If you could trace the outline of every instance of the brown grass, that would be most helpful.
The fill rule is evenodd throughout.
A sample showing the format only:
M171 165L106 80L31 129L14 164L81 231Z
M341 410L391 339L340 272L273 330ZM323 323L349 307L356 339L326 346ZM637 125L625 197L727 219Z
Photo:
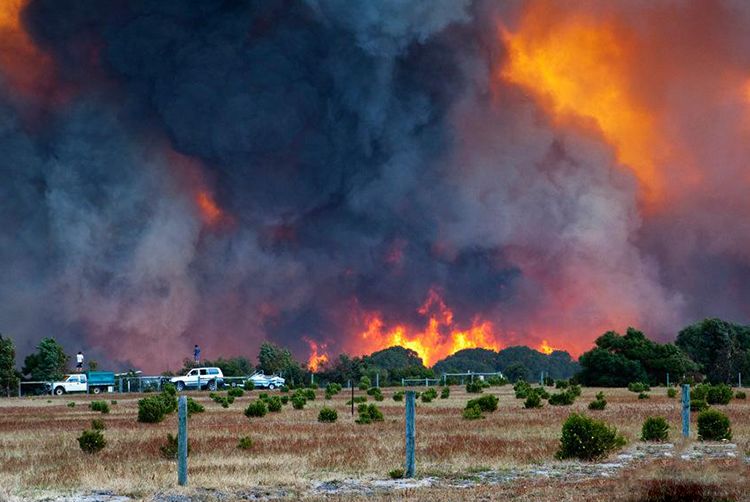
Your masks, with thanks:
M294 491L308 490L315 481L358 478L386 479L390 470L403 465L404 405L390 400L394 389L385 389L386 400L378 404L385 416L385 422L368 425L356 425L345 402L349 397L345 391L328 403L340 412L337 424L317 423L317 414L325 402L321 393L301 411L286 405L280 413L270 413L264 418L247 419L241 412L258 391L240 398L227 410L212 402L205 393L190 393L207 411L191 417L189 425L190 448L190 487L238 491L252 487L282 487ZM49 398L0 399L0 496L100 490L140 496L176 487L176 464L161 457L159 448L176 429L176 413L160 424L137 423L137 396L112 395L118 402L107 416L88 410L89 396ZM620 389L605 389L608 405L604 411L590 411L585 408L600 389L586 389L573 406L526 410L509 386L487 390L500 398L499 410L482 420L464 421L460 413L469 397L460 387L452 387L450 399L417 404L417 462L419 474L453 476L483 469L521 468L540 463L550 463L558 446L561 424L571 411L584 411L617 426L632 444L638 441L643 420L650 415L662 415L671 423L671 438L679 438L680 422L679 400L667 398L665 389L655 389L650 400L638 400L636 394ZM567 495L554 487L565 481L522 481L490 487L405 490L382 496L384 500L469 500L496 499L500 495L521 500L565 500ZM671 477L680 470L658 462L645 469L627 473L614 480L578 481L572 500L585 500L581 493L608 493L614 499L612 482L629 498L634 493L629 484L641 487L644 479ZM720 408L729 415L740 454L750 449L750 402L736 401ZM107 447L94 457L80 451L76 439L95 417L105 420ZM740 460L718 471L702 469L695 482L733 484L723 478L734 472L748 474L748 468ZM239 437L250 435L255 444L246 452L237 448ZM74 409L65 405L75 400ZM695 461L686 467L695 469Z

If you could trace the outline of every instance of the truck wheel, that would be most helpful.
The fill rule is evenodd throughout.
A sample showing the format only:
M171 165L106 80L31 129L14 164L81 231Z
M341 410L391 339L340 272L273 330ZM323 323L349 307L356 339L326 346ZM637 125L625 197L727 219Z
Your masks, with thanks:
M60 386L59 386L54 391L57 396L60 396L64 394L65 392L64 388Z
M275 389L275 385L272 383L270 384L269 385L269 390L273 390Z
M92 390L93 394L99 394L101 391L102 390L98 387L94 387Z
M208 384L208 388L210 391L214 391L216 390L217 386L216 380L211 380Z

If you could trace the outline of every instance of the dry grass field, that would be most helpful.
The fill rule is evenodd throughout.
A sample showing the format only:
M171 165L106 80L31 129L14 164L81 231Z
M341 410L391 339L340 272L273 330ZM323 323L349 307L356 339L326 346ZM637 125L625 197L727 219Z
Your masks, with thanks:
M667 398L664 388L654 388L649 400L639 400L636 394L623 389L603 389L609 403L603 412L585 409L599 389L585 389L573 406L548 406L534 410L524 410L522 400L515 400L511 385L484 390L500 397L499 409L482 420L466 421L460 415L469 397L462 387L454 386L449 399L417 404L417 477L435 480L425 486L372 488L389 477L387 472L404 464L404 404L391 399L394 389L384 389L386 399L379 404L386 421L367 425L356 424L346 403L349 398L346 389L327 403L339 412L338 423L318 423L317 414L324 404L323 391L301 411L286 404L281 412L249 420L242 412L259 391L250 392L226 409L211 401L206 393L190 393L207 411L190 417L189 488L176 487L176 463L161 458L160 449L169 433L176 433L177 417L175 413L159 424L137 423L137 395L110 395L105 398L118 400L107 415L90 411L87 404L94 397L74 396L0 399L0 498L76 497L101 490L140 499L186 495L198 500L280 496L287 499L396 500L636 500L652 480L691 480L715 486L740 501L749 487L750 401L734 400L727 406L717 406L731 418L737 455L682 459L698 443L694 432L690 441L680 440L680 400ZM634 452L639 445L640 427L647 415L667 417L675 443L673 456L636 459L610 472L575 462L554 462L562 422L573 411L583 411L616 426L629 440L623 452ZM76 439L95 417L105 421L107 447L95 456L81 452ZM255 443L250 450L237 449L238 438L250 435ZM335 488L348 483L363 488L340 492ZM331 490L320 490L323 481Z

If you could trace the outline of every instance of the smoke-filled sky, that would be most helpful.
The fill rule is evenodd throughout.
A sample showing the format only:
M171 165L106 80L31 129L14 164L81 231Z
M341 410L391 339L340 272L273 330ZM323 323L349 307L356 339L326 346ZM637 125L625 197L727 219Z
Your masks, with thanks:
M180 0L0 0L0 332L14 339L22 357L44 336L55 336L71 354L80 350L114 368L173 369L200 343L205 357L255 355L263 339L290 347L298 358L319 363L341 352L363 354L398 343L417 350L429 364L459 348L481 346L497 349L515 344L580 353L603 331L637 326L656 340L671 340L682 326L710 315L741 322L750 321L750 37L750 8L742 1L587 2L456 0Z

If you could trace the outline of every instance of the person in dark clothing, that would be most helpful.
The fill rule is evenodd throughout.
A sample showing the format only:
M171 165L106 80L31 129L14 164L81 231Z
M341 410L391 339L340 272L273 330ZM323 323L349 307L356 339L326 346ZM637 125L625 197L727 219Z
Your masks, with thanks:
M201 352L199 346L196 344L194 347L194 360L195 364L200 364L200 356Z

